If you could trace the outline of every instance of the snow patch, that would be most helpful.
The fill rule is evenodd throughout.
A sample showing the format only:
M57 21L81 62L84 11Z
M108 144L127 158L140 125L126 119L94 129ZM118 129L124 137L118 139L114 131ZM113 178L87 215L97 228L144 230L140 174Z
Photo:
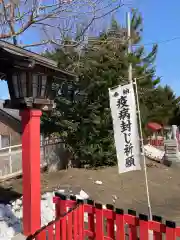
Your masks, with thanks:
M11 240L12 237L21 232L22 232L22 213L23 215L22 206L22 198L20 198L10 204L6 205L4 204L0 204L0 240ZM55 219L55 205L53 202L54 192L48 192L44 194L43 194L41 198L41 226L47 225L49 222ZM84 200L89 198L88 194L83 190L81 190L79 194L76 195L77 199L79 199ZM87 214L85 214L85 221L87 221ZM65 191L61 189L59 192L64 193Z

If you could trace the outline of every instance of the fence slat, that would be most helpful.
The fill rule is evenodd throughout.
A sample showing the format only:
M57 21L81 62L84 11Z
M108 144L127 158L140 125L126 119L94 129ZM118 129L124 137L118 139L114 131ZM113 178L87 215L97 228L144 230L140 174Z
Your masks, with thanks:
M53 226L53 224L52 224L47 227L48 235L48 240L54 240Z
M170 221L166 221L166 240L176 240L176 224L175 223Z
M176 227L176 237L180 237L180 227Z
M137 240L137 230L136 226L130 224L129 227L129 240Z
M63 215L67 212L66 207L66 206L68 202L66 198L67 197L62 194L58 192L56 192L55 194L55 198L54 196L53 201L56 205L56 218L58 218Z
M78 209L76 208L73 212L73 227L74 225L73 232L73 239L76 240L78 239Z
M153 236L153 240L162 240L162 234L158 232L154 231Z
M73 239L72 235L73 223L73 218L72 213L71 211L68 215L67 231L68 238L66 239L71 240Z
M61 236L60 240L68 240L66 239L67 231L67 215L63 217L62 217L60 221L61 229L60 227L61 231Z
M46 234L47 236L46 229L42 229L44 230L38 234L35 238L35 240L46 240Z
M139 216L139 227L140 225L139 234L140 239L147 240L149 239L149 233L148 220L148 216L141 214Z
M79 234L79 240L83 240L84 238L84 204L81 204L78 208L78 226L79 232L78 230Z
M56 240L60 240L60 236L61 232L60 228L61 228L60 224L60 220L57 220L55 223L55 238Z
M101 204L97 204L96 202L95 206L96 210L95 208L96 220L96 239L98 240L102 240L104 239L103 226L103 211L102 206Z
M60 199L59 198L55 196L54 198L53 196L53 202L55 205L55 214L56 218L60 217Z
M162 218L158 216L153 216L153 221L149 221L149 229L154 231L153 236L154 240L162 240L162 233L166 231L165 228L165 227L162 223Z
M124 225L125 227L124 216L124 211L121 209L116 209L116 239L123 240L125 240L125 232Z
M114 207L111 205L107 204L106 207L107 208L106 212L109 212L107 219L107 237L114 239L115 235L114 234L114 222L115 218Z
M137 221L136 212L132 210L128 210L128 214L126 214L124 215L125 221L129 226L129 240L137 240L137 224L138 226Z
M93 204L94 206L94 202L92 201L88 203L92 205L90 206L92 210L92 212L90 213L88 213L88 228L89 232L93 233L92 234L92 235L96 235L94 234L95 232L95 228L94 219L95 221L94 216L95 210ZM88 236L89 240L91 240L95 237L93 236L89 236L89 238Z

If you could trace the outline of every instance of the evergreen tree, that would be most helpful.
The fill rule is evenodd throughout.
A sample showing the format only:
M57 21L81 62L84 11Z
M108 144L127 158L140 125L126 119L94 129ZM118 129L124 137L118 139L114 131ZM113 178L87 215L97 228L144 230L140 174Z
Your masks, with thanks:
M54 54L47 53L48 56L58 61L59 66L71 71L75 71L79 77L75 83L67 82L62 84L61 89L57 95L56 101L57 107L55 112L50 116L44 116L42 130L47 134L56 132L63 139L72 155L72 159L79 160L81 166L87 164L94 167L105 165L112 165L116 164L112 123L109 105L109 100L108 89L117 85L128 82L128 77L127 72L129 62L132 62L133 70L133 75L137 78L138 90L140 98L140 103L143 120L143 127L147 124L149 120L159 117L158 102L163 100L158 98L159 96L157 92L162 92L160 86L158 89L156 86L159 82L159 78L155 78L155 71L154 62L157 51L157 46L154 46L151 52L147 56L143 47L138 47L134 48L132 54L127 55L127 38L125 29L122 27L113 19L110 29L106 32L101 33L99 37L95 38L80 50L71 46L67 49L58 49ZM134 44L140 43L141 39L142 25L142 20L140 15L134 11L132 21L132 35ZM167 104L167 110L171 106ZM160 116L164 119L164 113Z

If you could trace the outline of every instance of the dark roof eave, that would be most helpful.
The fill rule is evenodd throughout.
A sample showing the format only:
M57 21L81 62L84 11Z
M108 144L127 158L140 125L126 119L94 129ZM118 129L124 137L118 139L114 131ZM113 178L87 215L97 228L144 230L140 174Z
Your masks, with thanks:
M36 65L40 65L51 69L63 74L64 75L68 77L66 78L70 78L75 79L77 76L74 74L67 71L66 71L59 69L56 62L52 60L42 56L36 53L34 53L30 51L26 50L14 45L7 42L3 41L0 40L0 48L2 49L11 55L13 55L17 57L17 58L21 58L22 56L22 60L24 59L29 60L27 59L32 60L34 61Z

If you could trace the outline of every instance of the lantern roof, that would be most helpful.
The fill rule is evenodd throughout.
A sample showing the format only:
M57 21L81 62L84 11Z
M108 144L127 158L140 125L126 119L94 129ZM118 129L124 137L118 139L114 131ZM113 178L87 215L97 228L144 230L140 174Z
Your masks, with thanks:
M9 73L10 68L19 69L29 69L33 71L37 71L42 72L42 71L51 72L51 74L55 77L65 80L71 79L71 80L75 79L76 75L72 73L59 69L57 62L54 61L38 54L14 45L10 43L3 41L0 40L0 76L1 80L6 80L6 73Z

